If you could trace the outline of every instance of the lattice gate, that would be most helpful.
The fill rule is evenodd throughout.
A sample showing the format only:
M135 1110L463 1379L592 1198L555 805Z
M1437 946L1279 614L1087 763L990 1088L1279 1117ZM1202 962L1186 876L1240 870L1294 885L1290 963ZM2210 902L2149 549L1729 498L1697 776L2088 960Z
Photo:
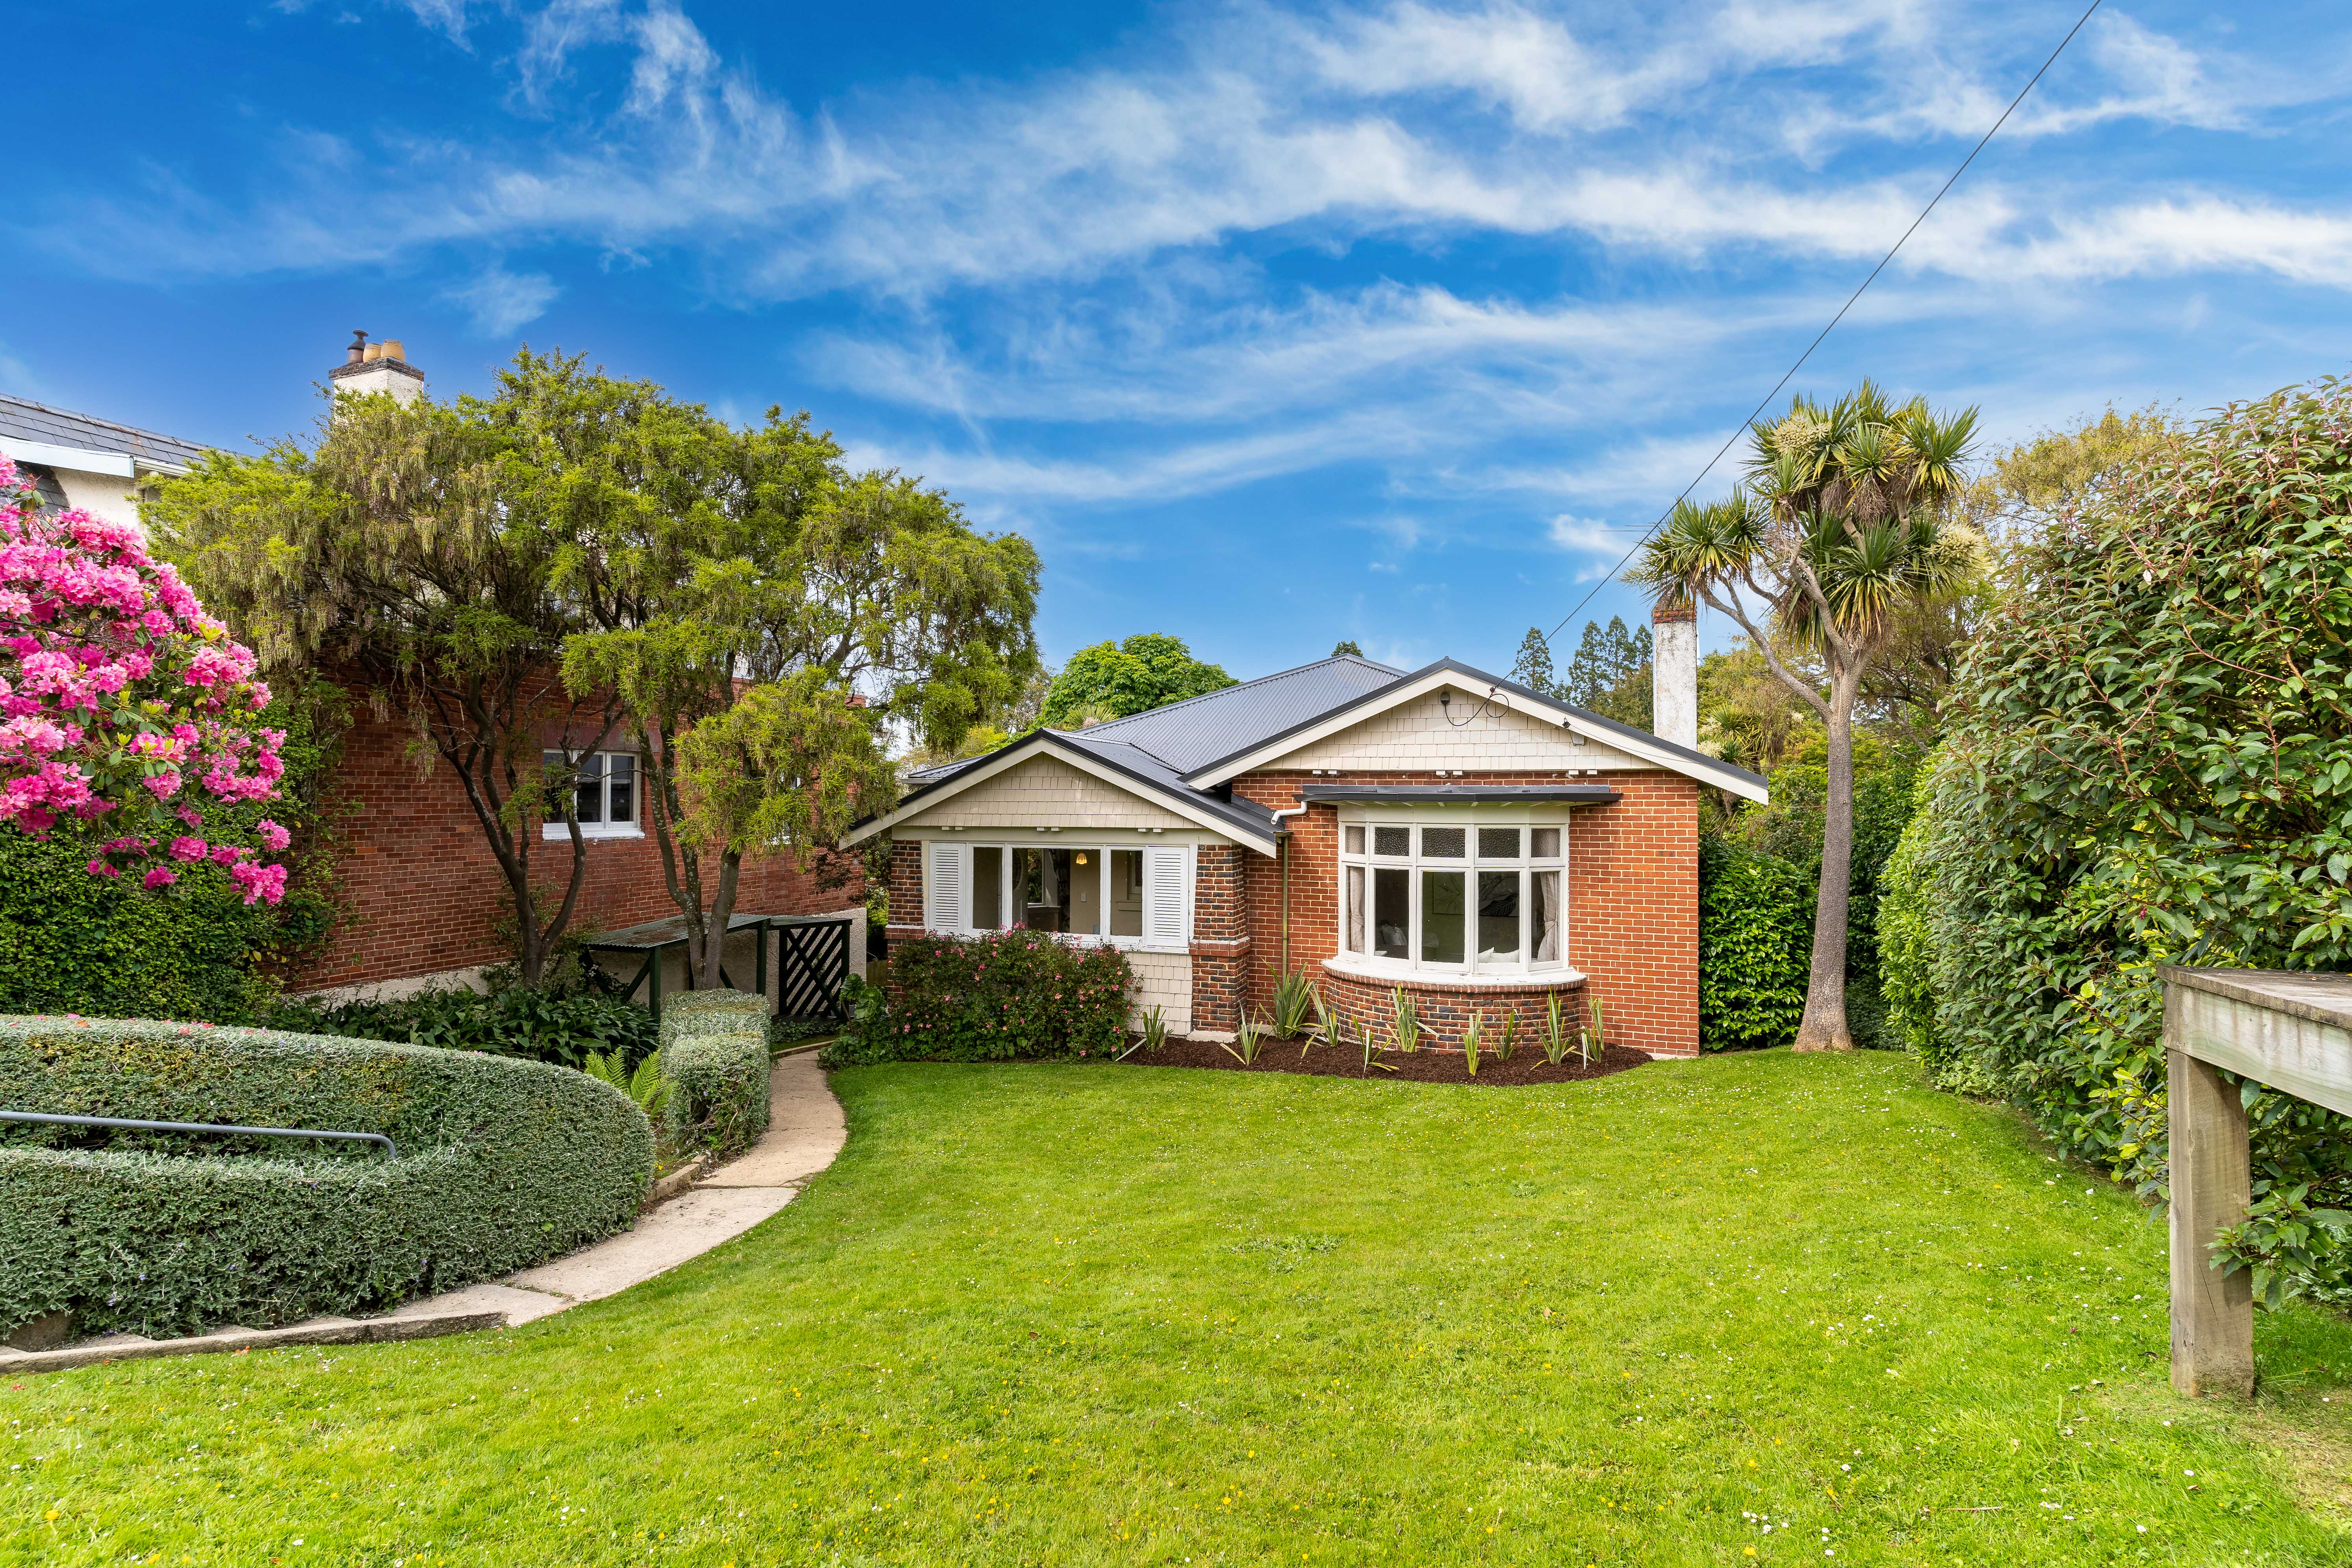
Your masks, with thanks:
M808 1023L838 1022L844 1018L839 994L849 972L851 923L846 918L779 917L771 922L777 935L778 983L778 1018L783 1022Z

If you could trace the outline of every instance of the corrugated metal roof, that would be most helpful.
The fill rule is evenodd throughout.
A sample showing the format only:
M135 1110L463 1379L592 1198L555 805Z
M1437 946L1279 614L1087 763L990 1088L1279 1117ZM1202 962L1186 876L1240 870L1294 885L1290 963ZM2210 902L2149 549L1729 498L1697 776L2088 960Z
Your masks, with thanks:
M193 466L208 447L205 445L0 394L0 438L10 437L84 450L127 455L142 463L184 468Z
M1356 656L1340 655L1074 732L1092 742L1116 742L1144 751L1178 775L1257 742L1396 681L1403 672Z

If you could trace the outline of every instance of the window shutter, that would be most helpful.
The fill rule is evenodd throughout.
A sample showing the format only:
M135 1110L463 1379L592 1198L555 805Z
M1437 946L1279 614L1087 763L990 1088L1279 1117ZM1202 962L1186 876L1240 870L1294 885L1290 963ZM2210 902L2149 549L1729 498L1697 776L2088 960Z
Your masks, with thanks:
M962 846L948 843L929 844L925 875L925 924L929 930L945 931L960 930L963 925L964 861Z
M1191 891L1188 875L1189 852L1183 847L1154 847L1145 850L1146 910L1144 939L1149 945L1182 947L1189 939Z

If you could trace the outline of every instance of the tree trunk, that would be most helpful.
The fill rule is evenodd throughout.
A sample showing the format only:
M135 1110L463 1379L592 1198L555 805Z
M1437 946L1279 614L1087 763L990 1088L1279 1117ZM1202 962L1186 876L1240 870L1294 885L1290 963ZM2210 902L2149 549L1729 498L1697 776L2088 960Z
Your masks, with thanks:
M725 984L721 972L728 929L735 906L740 863L740 855L729 850L721 855L717 891L712 909L709 911L701 943L689 943L689 956L697 959L699 976L696 983L698 989L719 989ZM703 950L698 955L694 952L697 944Z
M1859 676L1840 672L1833 676L1829 701L1823 837L1815 925L1806 1004L1794 1047L1797 1051L1849 1050L1853 1048L1845 1009L1845 978L1853 829L1853 712L1858 692Z

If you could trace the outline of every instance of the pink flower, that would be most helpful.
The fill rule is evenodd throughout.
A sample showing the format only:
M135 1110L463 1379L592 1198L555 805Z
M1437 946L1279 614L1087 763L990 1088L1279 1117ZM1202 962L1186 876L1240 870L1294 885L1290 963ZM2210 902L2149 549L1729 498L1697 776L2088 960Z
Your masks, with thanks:
M88 862L86 868L90 875L107 878L115 878L120 876L119 869L108 862L100 858L94 858Z
M206 858L208 845L201 838L187 835L173 838L169 846L169 852L174 859L184 862L195 862Z
M245 903L250 905L257 900L275 905L281 900L287 879L287 868L281 865L265 865L243 860L230 868L231 877L246 889Z
M216 864L225 867L233 866L242 859L250 858L252 851L227 845L217 845L212 849L211 858Z
M266 816L257 824L257 829L266 847L274 852L285 850L289 846L291 836L289 830Z
M167 868L159 866L149 870L142 880L142 886L151 889L173 884L178 879L177 874Z
M159 801L167 801L179 792L183 784L183 779L177 770L167 768L161 773L149 776L142 781L143 786Z

